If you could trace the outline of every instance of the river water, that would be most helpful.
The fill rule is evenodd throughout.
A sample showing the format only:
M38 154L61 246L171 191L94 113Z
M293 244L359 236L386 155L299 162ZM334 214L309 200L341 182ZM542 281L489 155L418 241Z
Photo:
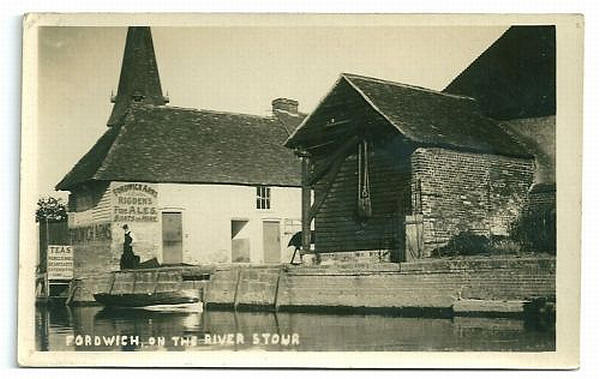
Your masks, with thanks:
M240 312L208 310L199 313L104 309L100 306L71 307L63 306L37 306L36 311L36 335L37 349L44 351L104 351L137 350L148 351L159 350L170 351L193 350L240 350L255 349L275 351L519 351L553 351L555 347L555 333L554 329L542 330L518 319L460 317L446 318L406 317L370 314L364 315L299 313Z

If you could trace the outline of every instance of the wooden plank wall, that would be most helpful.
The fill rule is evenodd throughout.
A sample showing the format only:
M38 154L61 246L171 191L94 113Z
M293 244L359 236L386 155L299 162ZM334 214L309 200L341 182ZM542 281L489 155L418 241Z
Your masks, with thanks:
M315 218L315 247L318 252L331 252L369 250L398 250L403 243L404 233L403 218L411 212L410 199L410 163L406 155L402 155L393 149L376 146L371 150L369 166L371 195L373 215L365 224L361 224L357 218L357 200L358 182L357 155L353 154L346 159L336 177L327 198ZM315 185L315 198L322 196L325 186L323 179Z

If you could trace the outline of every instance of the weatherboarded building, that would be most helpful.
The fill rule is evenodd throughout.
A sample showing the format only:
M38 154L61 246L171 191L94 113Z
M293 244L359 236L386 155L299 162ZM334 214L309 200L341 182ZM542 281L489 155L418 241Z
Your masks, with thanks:
M241 263L278 263L290 259L286 241L300 228L301 209L300 160L282 144L304 117L298 113L298 103L289 99L277 99L272 102L273 115L261 116L167 106L168 99L163 96L150 31L147 27L131 27L128 31L119 85L107 130L55 188L70 192L68 221L74 253L74 276L118 269L124 241L123 225L127 224L134 234L133 250L143 261L153 258L164 264Z
M446 244L450 238L463 231L490 236L496 234L505 235L525 204L528 190L533 180L534 162L532 155L507 132L481 113L477 104L472 98L444 93L385 80L343 73L323 100L286 141L286 146L298 150L303 158L303 190L308 191L314 188L314 203L308 195L303 197L304 230L314 218L315 250L328 258L404 261L429 256L435 248Z

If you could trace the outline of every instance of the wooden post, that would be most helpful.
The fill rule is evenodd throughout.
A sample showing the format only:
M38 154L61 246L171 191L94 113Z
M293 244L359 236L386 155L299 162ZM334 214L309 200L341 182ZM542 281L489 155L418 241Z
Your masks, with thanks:
M44 274L44 290L46 298L49 298L50 296L50 286L48 274L46 271Z
M233 305L234 310L237 310L239 303L239 288L242 275L242 268L238 266L237 271L237 276L234 294Z
M298 153L302 160L302 250L309 251L311 243L311 219L310 215L311 207L311 189L309 181L310 172L309 163L309 155L305 152Z
M274 293L273 308L276 313L279 309L279 305L278 300L279 290L281 283L281 278L284 272L284 270L283 266L279 269L278 276L276 281L275 294Z

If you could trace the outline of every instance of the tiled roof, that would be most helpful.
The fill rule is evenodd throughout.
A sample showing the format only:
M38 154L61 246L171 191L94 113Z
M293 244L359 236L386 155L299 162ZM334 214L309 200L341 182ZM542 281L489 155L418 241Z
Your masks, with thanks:
M282 123L287 132L288 136L297 128L307 115L303 113L293 113L282 110L275 109L273 111L278 120Z
M556 114L556 46L554 25L521 25L510 27L505 33L475 60L443 90L448 93L467 95L476 98L485 114L495 119L503 120L547 116Z
M183 183L221 183L251 185L299 186L301 182L300 162L293 152L282 145L288 134L282 122L278 118L212 111L189 109L164 106L133 105L122 124L110 127L86 155L82 158L57 186L58 190L67 190L89 180L160 182Z
M445 147L454 149L512 156L531 157L529 153L494 121L484 116L473 99L463 96L452 95L428 89L390 81L350 74L342 74L333 90L344 82L349 83L355 91L361 95L366 105L378 112L388 123L416 145ZM323 127L323 125L311 124L310 114L285 144L289 147L296 147L299 134L305 142L310 131Z

